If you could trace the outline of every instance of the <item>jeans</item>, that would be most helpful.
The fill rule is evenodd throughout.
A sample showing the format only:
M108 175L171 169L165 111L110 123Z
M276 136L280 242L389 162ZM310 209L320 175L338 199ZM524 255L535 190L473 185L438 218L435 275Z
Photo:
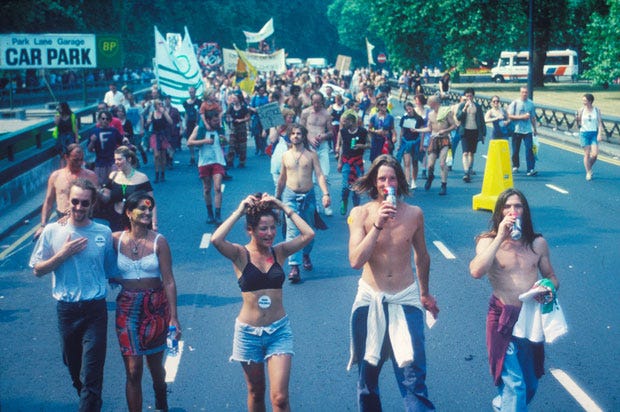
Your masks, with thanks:
M520 165L519 158L519 154L522 140L526 148L525 149L527 171L535 169L535 159L533 151L533 142L532 133L523 134L519 133L514 133L512 137L512 166L518 168Z
M454 159L456 159L456 151L460 142L461 142L462 137L460 133L459 134L458 129L451 131L451 145L453 160L453 166L455 162Z
M298 214L311 226L313 226L315 209L315 198L314 191L311 190L306 193L297 193L286 187L285 188L282 193L282 202L291 208ZM296 237L301 233L292 220L288 217L286 217L286 242ZM302 262L302 251L298 251L289 257L288 261L289 265L300 265ZM303 248L303 255L309 255L312 249L314 241L312 241Z
M323 174L324 175L328 185L329 185L330 162L329 153L329 145L328 141L324 141L315 149L318 157L320 166ZM323 211L322 202L322 191L318 184L315 174L313 176L315 196L318 200L316 206L319 211Z
M403 308L411 337L414 350L414 359L412 363L400 369L395 362L387 328L381 351L381 359L376 367L362 359L365 350L367 331L368 306L360 307L352 315L353 344L355 345L355 351L360 356L358 368L358 411L382 411L378 384L380 371L385 361L391 358L398 386L403 399L406 411L424 411L435 410L434 406L428 398L428 391L425 383L426 373L426 365L424 341L424 323L422 311L414 306L403 305ZM387 304L383 303L387 318Z
M403 157L406 153L410 154L412 162L417 162L420 156L420 139L419 137L413 140L409 140L401 139L399 148L395 156L396 160L400 163Z
M349 194L351 190L349 183L349 178L351 171L352 166L348 163L343 163L341 171L342 177L342 181L341 198L344 202L348 201ZM358 206L360 203L360 198L359 194L354 191L352 193L352 197L354 206ZM358 166L353 166L355 173L358 178L363 175L362 169Z
M503 382L498 386L499 395L493 400L493 406L503 411L520 411L527 412L527 406L531 401L536 392L538 384L534 369L532 346L530 342L525 339L513 337L506 351L501 377Z
M79 411L100 411L102 406L102 390L104 365L106 353L107 333L107 311L105 299L91 301L73 302L57 302L58 327L61 339L63 359L69 370L73 384L77 391L80 398Z

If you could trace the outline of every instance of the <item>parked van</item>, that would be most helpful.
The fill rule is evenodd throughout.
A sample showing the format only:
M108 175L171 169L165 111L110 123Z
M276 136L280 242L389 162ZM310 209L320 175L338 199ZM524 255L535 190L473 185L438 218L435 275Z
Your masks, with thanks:
M543 70L545 81L568 81L576 79L579 73L577 52L573 50L567 49L565 50L551 50L547 51L545 64ZM492 79L496 82L503 82L507 80L512 80L525 79L528 77L529 59L529 51L516 52L512 51L502 51L496 67L491 69Z
M285 61L287 67L290 68L303 68L304 66L303 60L299 58L286 58Z
M306 66L310 68L315 68L320 69L329 67L328 66L328 64L327 59L323 58L307 58L306 61Z

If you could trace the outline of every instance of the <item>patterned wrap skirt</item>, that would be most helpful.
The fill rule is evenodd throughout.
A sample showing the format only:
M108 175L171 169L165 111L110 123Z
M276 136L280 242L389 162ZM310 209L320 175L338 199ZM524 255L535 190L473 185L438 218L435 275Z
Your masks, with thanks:
M165 350L167 333L170 320L170 308L163 286L156 289L122 289L116 300L116 329L122 356L135 356L148 355Z

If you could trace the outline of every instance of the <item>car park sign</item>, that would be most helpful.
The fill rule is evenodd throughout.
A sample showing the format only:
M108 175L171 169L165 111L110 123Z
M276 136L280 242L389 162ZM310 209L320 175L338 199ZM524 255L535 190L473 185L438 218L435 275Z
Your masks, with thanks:
M0 69L38 69L52 68L56 69L67 68L97 68L96 38L94 34L12 34L0 34Z

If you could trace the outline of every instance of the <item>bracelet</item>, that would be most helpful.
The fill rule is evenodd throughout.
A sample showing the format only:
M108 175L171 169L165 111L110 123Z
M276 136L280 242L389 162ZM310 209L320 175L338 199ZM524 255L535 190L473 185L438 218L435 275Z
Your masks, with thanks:
M374 228L378 230L378 231L382 231L383 229L384 228L377 226L373 221L373 224Z
M290 220L291 216L295 213L295 210L291 210L289 213L285 213L285 214Z
M330 197L330 194L329 193L325 193L324 195L323 193L323 197L328 196L326 197Z

